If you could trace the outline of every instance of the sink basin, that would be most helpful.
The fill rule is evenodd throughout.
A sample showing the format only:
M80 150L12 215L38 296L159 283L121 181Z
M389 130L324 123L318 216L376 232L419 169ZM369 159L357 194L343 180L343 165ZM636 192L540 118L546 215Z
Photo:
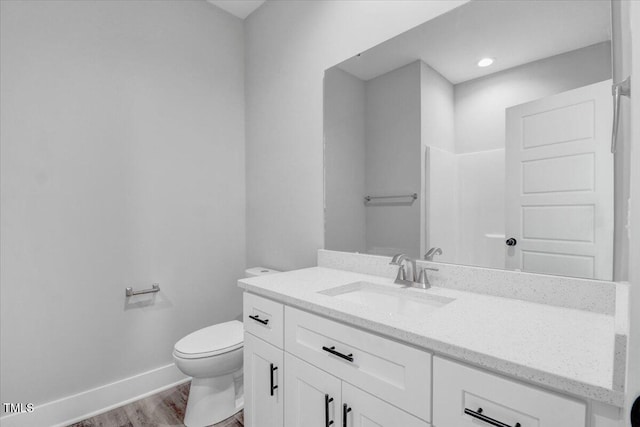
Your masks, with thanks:
M404 288L397 288L363 281L359 281L345 285L319 292L319 293L373 308L384 312L400 314L411 317L422 317L430 314L454 300L455 299L425 294Z

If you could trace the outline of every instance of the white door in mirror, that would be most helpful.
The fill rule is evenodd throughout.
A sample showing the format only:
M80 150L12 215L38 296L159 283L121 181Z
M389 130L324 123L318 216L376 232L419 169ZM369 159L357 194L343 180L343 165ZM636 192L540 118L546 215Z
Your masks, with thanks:
M612 280L613 256L613 158L609 147L612 116L611 103L611 79L506 109L506 243L506 264L507 268L540 273L606 280Z

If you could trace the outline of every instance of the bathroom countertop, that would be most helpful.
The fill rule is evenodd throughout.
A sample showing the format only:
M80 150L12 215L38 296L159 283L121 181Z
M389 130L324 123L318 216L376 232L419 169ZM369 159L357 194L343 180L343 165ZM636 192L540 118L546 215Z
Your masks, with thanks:
M363 281L400 288L387 278L320 267L314 267L290 272L238 280L238 285L245 290L302 309L404 342L449 357L548 388L620 407L624 401L624 392L615 389L613 382L614 370L616 321L614 316L444 288L434 287L427 290L411 289L406 291L455 299L426 316L408 316L388 312L365 305L320 293L329 289L359 281Z

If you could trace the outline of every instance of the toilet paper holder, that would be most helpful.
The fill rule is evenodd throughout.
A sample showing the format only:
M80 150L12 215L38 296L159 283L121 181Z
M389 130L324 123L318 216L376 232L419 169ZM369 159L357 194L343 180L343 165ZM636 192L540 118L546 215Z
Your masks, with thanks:
M154 283L150 289L146 289L138 291L134 291L132 287L128 287L126 288L125 293L126 297L131 297L131 296L144 294L151 293L155 293L160 291L160 287L158 283Z

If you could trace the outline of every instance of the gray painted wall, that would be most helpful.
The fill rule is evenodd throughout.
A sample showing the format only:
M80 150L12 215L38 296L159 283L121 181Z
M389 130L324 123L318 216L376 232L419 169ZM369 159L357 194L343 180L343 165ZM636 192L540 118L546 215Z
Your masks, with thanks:
M241 295L235 284L245 265L245 232L243 42L242 22L205 2L35 1L1 1L1 207L1 393L3 402L46 402L172 363L172 347L179 338L201 327L236 317L241 311ZM158 281L162 289L154 304L130 309L125 308L124 287L146 288Z
M324 115L325 119L324 134L325 143L324 150L325 174L325 244L330 248L341 251L366 252L366 208L363 202L365 191L365 82L334 66L325 73L324 82L325 91L324 98Z

